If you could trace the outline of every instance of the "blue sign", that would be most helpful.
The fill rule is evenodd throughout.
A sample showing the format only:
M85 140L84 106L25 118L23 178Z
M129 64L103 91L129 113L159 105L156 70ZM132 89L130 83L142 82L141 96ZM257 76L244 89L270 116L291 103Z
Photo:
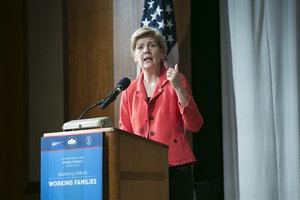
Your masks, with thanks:
M41 200L92 200L102 200L103 196L103 184L102 180L103 176L103 133L92 133L90 134L72 135L49 137L45 137L41 138Z

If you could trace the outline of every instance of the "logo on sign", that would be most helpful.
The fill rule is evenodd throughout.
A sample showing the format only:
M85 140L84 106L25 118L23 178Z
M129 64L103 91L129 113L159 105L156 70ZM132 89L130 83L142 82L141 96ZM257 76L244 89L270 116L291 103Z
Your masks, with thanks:
M63 144L63 141L53 141L51 144L52 147L62 144Z
M67 141L67 144L69 148L73 148L77 145L77 141L76 137L69 137Z
M92 144L92 137L91 136L87 136L86 139L86 143L88 146Z

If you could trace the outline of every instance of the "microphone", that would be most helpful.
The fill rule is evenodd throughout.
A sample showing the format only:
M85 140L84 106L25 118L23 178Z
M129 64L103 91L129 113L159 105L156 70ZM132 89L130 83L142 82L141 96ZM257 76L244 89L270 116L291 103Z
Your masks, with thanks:
M126 78L128 77L123 77L117 84L117 87L105 98L101 100L89 107L79 116L78 120L82 118L88 111L97 106L98 106L103 110L105 108L116 99L117 96L130 85L130 79Z
M98 102L99 107L103 110L105 108L116 99L117 96L130 85L130 80L126 77L124 77L124 78L120 80L117 84L117 87L104 99Z

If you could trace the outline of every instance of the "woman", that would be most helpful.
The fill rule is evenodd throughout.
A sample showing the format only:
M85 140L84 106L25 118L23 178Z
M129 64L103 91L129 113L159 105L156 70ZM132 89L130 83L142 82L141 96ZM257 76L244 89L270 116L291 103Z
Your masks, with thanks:
M132 81L129 87L122 94L120 106L120 117L119 128L143 137L165 144L169 146L168 157L169 167L169 181L170 199L193 199L193 190L191 166L196 160L190 147L185 133L185 129L192 132L198 132L203 123L203 119L194 100L185 77L183 74L179 73L177 64L172 68L166 69L165 62L167 47L165 39L161 33L156 29L147 27L143 27L136 30L133 34L131 38L130 50L134 60L141 69L141 72L137 79Z

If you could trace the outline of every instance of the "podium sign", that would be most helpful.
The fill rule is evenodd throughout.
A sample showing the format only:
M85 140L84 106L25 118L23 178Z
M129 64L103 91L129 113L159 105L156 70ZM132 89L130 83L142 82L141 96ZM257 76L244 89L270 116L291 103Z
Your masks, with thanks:
M64 200L68 199L79 200L88 200L93 199L102 200L103 196L103 143L104 133L100 132L77 134L70 134L69 136L67 132L64 134L51 136L50 134L41 138L41 200Z
M140 200L164 200L169 199L168 153L168 146L136 135L113 127L107 127L103 128L97 128L48 133L44 134L41 140L41 199L44 200Z

